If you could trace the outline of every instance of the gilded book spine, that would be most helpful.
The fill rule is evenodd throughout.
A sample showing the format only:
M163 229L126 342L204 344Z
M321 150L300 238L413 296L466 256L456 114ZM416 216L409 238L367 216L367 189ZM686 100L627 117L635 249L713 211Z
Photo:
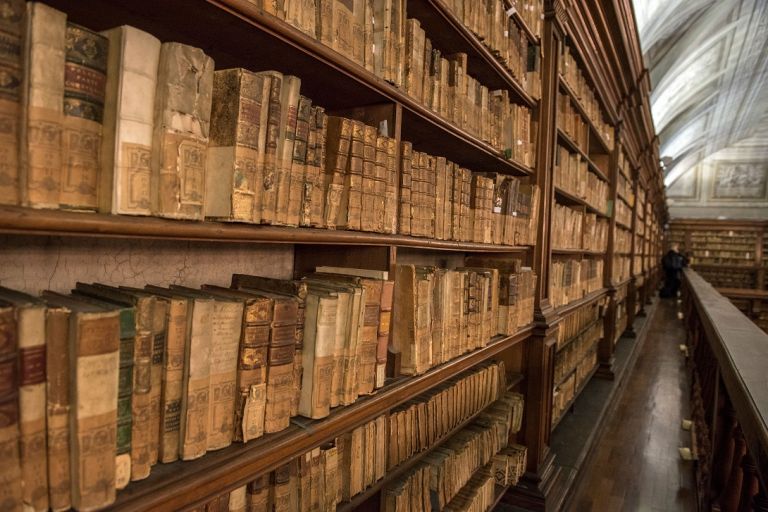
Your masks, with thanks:
M104 507L113 503L116 495L115 486L115 458L119 356L119 315L116 311L106 313L83 313L79 314L74 351L74 358L71 374L72 395L74 399L71 438L72 455L74 459L72 477L72 506L80 511Z
M328 117L322 107L315 107L317 110L315 129L317 133L317 137L315 153L315 164L317 167L317 182L312 192L312 203L310 223L311 227L325 227L325 199L327 195L326 184L324 178L324 173L326 158L326 140L328 124Z
M49 307L46 314L46 335L47 423L48 477L49 484L48 495L50 508L55 511L68 510L71 504L70 495L69 415L70 411L69 382L69 351L68 340L70 311L60 307ZM130 450L130 426L128 432L128 445ZM118 436L118 457L120 457L120 445ZM128 391L130 396L131 387L129 382ZM130 407L127 413L130 422ZM120 426L118 417L118 431Z
M193 311L189 321L189 342L185 348L185 357L182 406L180 428L180 454L182 460L190 460L198 458L206 453L209 416L209 409L210 367L212 336L213 304L211 300L195 299L193 303Z
M153 112L161 42L148 33L129 26L122 26L101 33L109 40L109 49L101 158L102 163L99 196L99 208L101 212L138 215L151 215L151 151L153 132Z
M64 88L64 111L62 141L62 160L63 166L59 202L63 208L91 210L97 209L101 166L100 155L101 151L108 50L109 42L107 38L78 25L68 23L66 30L66 42Z
M19 180L22 204L39 208L58 208L62 166L62 133L64 85L66 17L64 13L38 2L28 2L26 6L26 31L24 53L23 113L21 135L21 164Z
M22 510L22 497L21 474L19 447L19 415L17 371L18 357L17 325L13 308L0 305L0 457L3 462L0 466L0 503L9 510Z
M398 207L398 193L397 144L396 139L385 137L386 150L385 183L384 181L385 190L384 209L383 232L393 234L397 233Z
M19 127L22 75L22 35L25 4L24 0L3 0L0 4L0 73L6 77L0 85L0 124L3 128L0 132L0 160L3 164L0 168L0 204L19 204Z
M152 172L153 210L156 215L165 217L202 220L204 215L205 173L213 81L213 60L204 54L200 49L177 43L164 43L161 48L154 116L154 135L152 151Z

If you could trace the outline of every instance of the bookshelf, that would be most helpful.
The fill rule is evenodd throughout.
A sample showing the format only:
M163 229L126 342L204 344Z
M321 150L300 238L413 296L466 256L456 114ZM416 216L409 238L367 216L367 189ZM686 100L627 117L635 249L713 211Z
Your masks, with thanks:
M411 378L397 373L398 357L390 353L387 384L372 395L333 409L329 417L312 421L295 415L288 429L206 454L197 460L154 465L149 477L119 490L113 510L178 510L201 506L382 415L470 369L492 360L505 362L508 387L525 396L524 429L509 438L529 449L524 487L496 487L496 502L527 503L531 488L540 487L539 506L546 505L549 480L558 473L548 449L549 436L593 376L610 377L613 347L644 303L659 256L660 224L665 215L657 149L649 119L648 92L635 34L619 24L608 29L604 20L632 16L628 2L604 2L551 9L534 0L503 1L504 8L514 7L504 22L508 31L519 34L519 62L505 61L489 39L470 28L447 0L407 0L406 17L417 20L434 47L444 55L466 53L468 75L490 91L499 91L531 118L527 129L517 133L513 147L505 149L469 124L455 122L434 107L249 0L207 0L183 1L111 0L101 9L73 0L53 0L48 4L64 12L70 21L97 31L128 23L164 41L175 41L202 49L215 63L216 70L238 67L259 71L272 69L301 78L301 93L328 112L377 128L396 141L398 179L403 175L400 158L404 141L412 143L413 150L446 159L473 172L518 177L538 187L537 221L530 239L514 245L351 230L201 221L0 206L0 240L11 249L0 260L13 268L2 284L35 293L47 287L66 293L78 281L103 281L116 285L142 286L148 282L197 286L212 279L223 286L226 273L245 272L294 280L324 264L393 272L400 263L452 268L480 259L518 260L536 273L535 322ZM435 446L405 461L338 509L380 509L385 490L428 455ZM572 231L554 220L560 208L572 212L569 226L581 234L564 244L554 231ZM619 53L595 52L592 42ZM472 421L472 415L450 432L455 432ZM626 309L633 292L637 308ZM134 263L139 253L143 262L140 269ZM556 280L568 293L557 291ZM544 12L542 20L530 13ZM637 101L624 102L631 93Z

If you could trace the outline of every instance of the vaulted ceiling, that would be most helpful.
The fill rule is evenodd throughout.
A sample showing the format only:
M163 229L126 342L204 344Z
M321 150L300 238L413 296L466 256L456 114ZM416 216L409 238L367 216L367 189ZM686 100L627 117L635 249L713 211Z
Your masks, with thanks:
M764 217L768 215L768 102L768 0L633 0L643 52L652 82L652 112L660 143L660 151L672 216L752 217L745 208L765 208ZM692 214L687 210L702 206L702 211Z

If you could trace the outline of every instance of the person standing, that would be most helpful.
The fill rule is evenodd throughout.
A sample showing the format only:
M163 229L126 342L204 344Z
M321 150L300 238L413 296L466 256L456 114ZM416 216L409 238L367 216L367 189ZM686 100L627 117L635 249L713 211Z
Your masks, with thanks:
M679 252L679 244L674 243L670 246L670 250L666 253L662 259L662 264L665 274L665 284L660 297L667 297L676 298L681 284L681 274L682 270L687 264L687 258Z

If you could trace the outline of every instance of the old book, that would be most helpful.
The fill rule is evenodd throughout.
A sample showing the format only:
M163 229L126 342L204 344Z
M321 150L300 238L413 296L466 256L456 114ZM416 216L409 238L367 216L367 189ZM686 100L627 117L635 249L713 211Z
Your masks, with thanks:
M214 61L200 49L178 43L164 43L161 47L155 100L152 154L152 208L154 214L163 217L202 220L204 216L205 174L213 82Z
M111 302L111 303L135 308L135 335L133 351L133 390L131 402L132 414L131 439L131 480L140 480L148 476L152 465L152 454L156 452L156 447L152 447L152 407L151 398L153 349L155 340L153 331L155 301L153 297L137 295L105 285L95 284L77 283L75 292L86 295Z
M102 32L109 42L107 65L106 94L104 104L104 117L99 188L99 210L105 213L151 215L151 151L153 132L153 112L160 47L160 41L153 36L136 28L125 25Z
M104 36L76 24L67 23L66 31L64 89L64 113L62 129L62 172L59 202L62 208L80 210L97 210L98 198L101 168L101 149L108 51L109 40Z
M19 124L21 108L23 71L22 66L22 33L24 26L25 2L20 0L3 0L2 9L5 14L0 21L0 72L8 78L0 86L0 121L5 128L0 136L0 159L5 163L0 170L0 204L19 204L19 176L20 128Z
M275 180L277 187L275 209L275 224L285 225L288 223L288 217L291 183L291 177L297 120L297 116L300 93L301 80L297 77L292 75L284 75L282 83L280 102L281 106L277 145L276 149L277 161Z
M306 176L308 143L310 128L311 111L312 103L310 99L304 96L300 96L297 104L293 146L292 145L289 195L288 199L286 224L292 226L298 226L302 210L302 203L307 180Z
M333 378L337 304L338 298L315 288L310 287L305 304L305 336L302 357L303 374L301 385L301 394L298 411L301 415L315 419L326 417L329 413Z
M211 112L211 131L207 154L205 216L221 220L247 222L254 222L254 211L262 211L262 186L264 179L264 156L267 134L267 119L269 111L270 77L239 68L215 71L213 85L213 98Z
M397 233L398 213L398 168L397 164L398 156L397 143L395 139L387 137L384 138L386 149L386 165L385 169L386 175L384 186L385 186L383 229L385 233L393 234Z
M233 490L229 492L228 505L227 512L246 512L249 510L246 498L246 486L244 485Z
M364 133L364 123L352 119L351 124L350 147L339 204L336 226L345 229L361 230L361 225L363 186Z
M312 151L308 151L307 174L307 188L305 198L311 194L311 201L309 207L309 226L316 227L325 227L325 212L326 190L325 175L324 171L326 158L326 138L328 118L323 108L315 106L313 110L314 127L310 135L310 147ZM308 209L306 201L302 204L302 212ZM312 144L312 134L314 134L314 144Z
M0 468L0 497L4 506L11 510L22 510L22 498L21 469L19 447L19 405L17 372L18 360L18 348L17 323L13 305L4 301L0 301L0 413L0 449L3 454L4 461Z
M326 159L324 171L324 181L326 193L324 212L325 218L325 225L332 230L342 225L342 213L346 214L346 209L341 212L342 197L344 190L350 151L352 132L352 121L348 119L334 116L327 116Z
M389 159L388 150L388 138L379 135L376 140L375 162L373 179L368 181L368 186L372 191L372 201L370 201L371 211L375 212L370 226L371 230L381 233L386 232L385 227L385 220L387 216L386 206L388 177L388 163ZM364 185L363 192L368 192Z
M234 439L245 442L263 436L266 398L268 348L274 301L266 296L210 285L203 285L203 289L210 294L240 299L244 304L243 323L239 349L237 379L237 393L235 402Z
M367 125L363 125L363 151L361 192L362 205L360 229L364 231L376 231L375 226L377 214L375 210L375 200L376 200L374 187L375 179L376 153L377 131L375 127ZM379 217L383 217L383 212L379 212Z
M23 58L22 116L20 146L21 150L20 161L19 187L21 204L37 208L58 208L62 166L62 132L64 92L66 14L39 2L28 2L26 6Z
M269 224L274 223L276 217L278 161L278 142L281 137L280 126L282 115L281 98L284 78L282 74L276 71L268 71L259 74L264 77L264 83L265 89L269 85L268 105L263 163L263 176L261 186L262 195L260 211L254 207L253 218L254 222L259 222Z
M46 307L42 300L8 288L0 287L0 299L14 306L17 323L18 365L19 429L20 433L22 498L24 507L30 510L45 510L49 507L46 442L46 347L45 343Z
M400 194L398 208L398 233L408 235L412 233L411 221L412 211L412 146L410 142L401 141L400 166L400 175L399 188Z
M292 461L277 468L272 475L273 508L274 512L290 512L296 508L291 505L292 490L291 487L291 474L295 461Z
M269 474L258 477L247 485L246 496L249 512L272 512L272 488L270 484L270 475Z
M207 450L217 450L230 445L234 435L234 411L239 350L244 304L240 301L230 297L209 294L203 291L181 286L171 285L171 290L180 291L193 297L209 297L213 299L212 325L211 332L212 338L210 364L209 415Z
M120 329L119 307L101 306L71 297L54 297L52 293L46 297L49 302L66 306L71 312L69 332L70 344L70 391L72 411L70 439L72 495L72 507L81 510L95 509L111 505L116 497L115 482L115 458L119 363Z

